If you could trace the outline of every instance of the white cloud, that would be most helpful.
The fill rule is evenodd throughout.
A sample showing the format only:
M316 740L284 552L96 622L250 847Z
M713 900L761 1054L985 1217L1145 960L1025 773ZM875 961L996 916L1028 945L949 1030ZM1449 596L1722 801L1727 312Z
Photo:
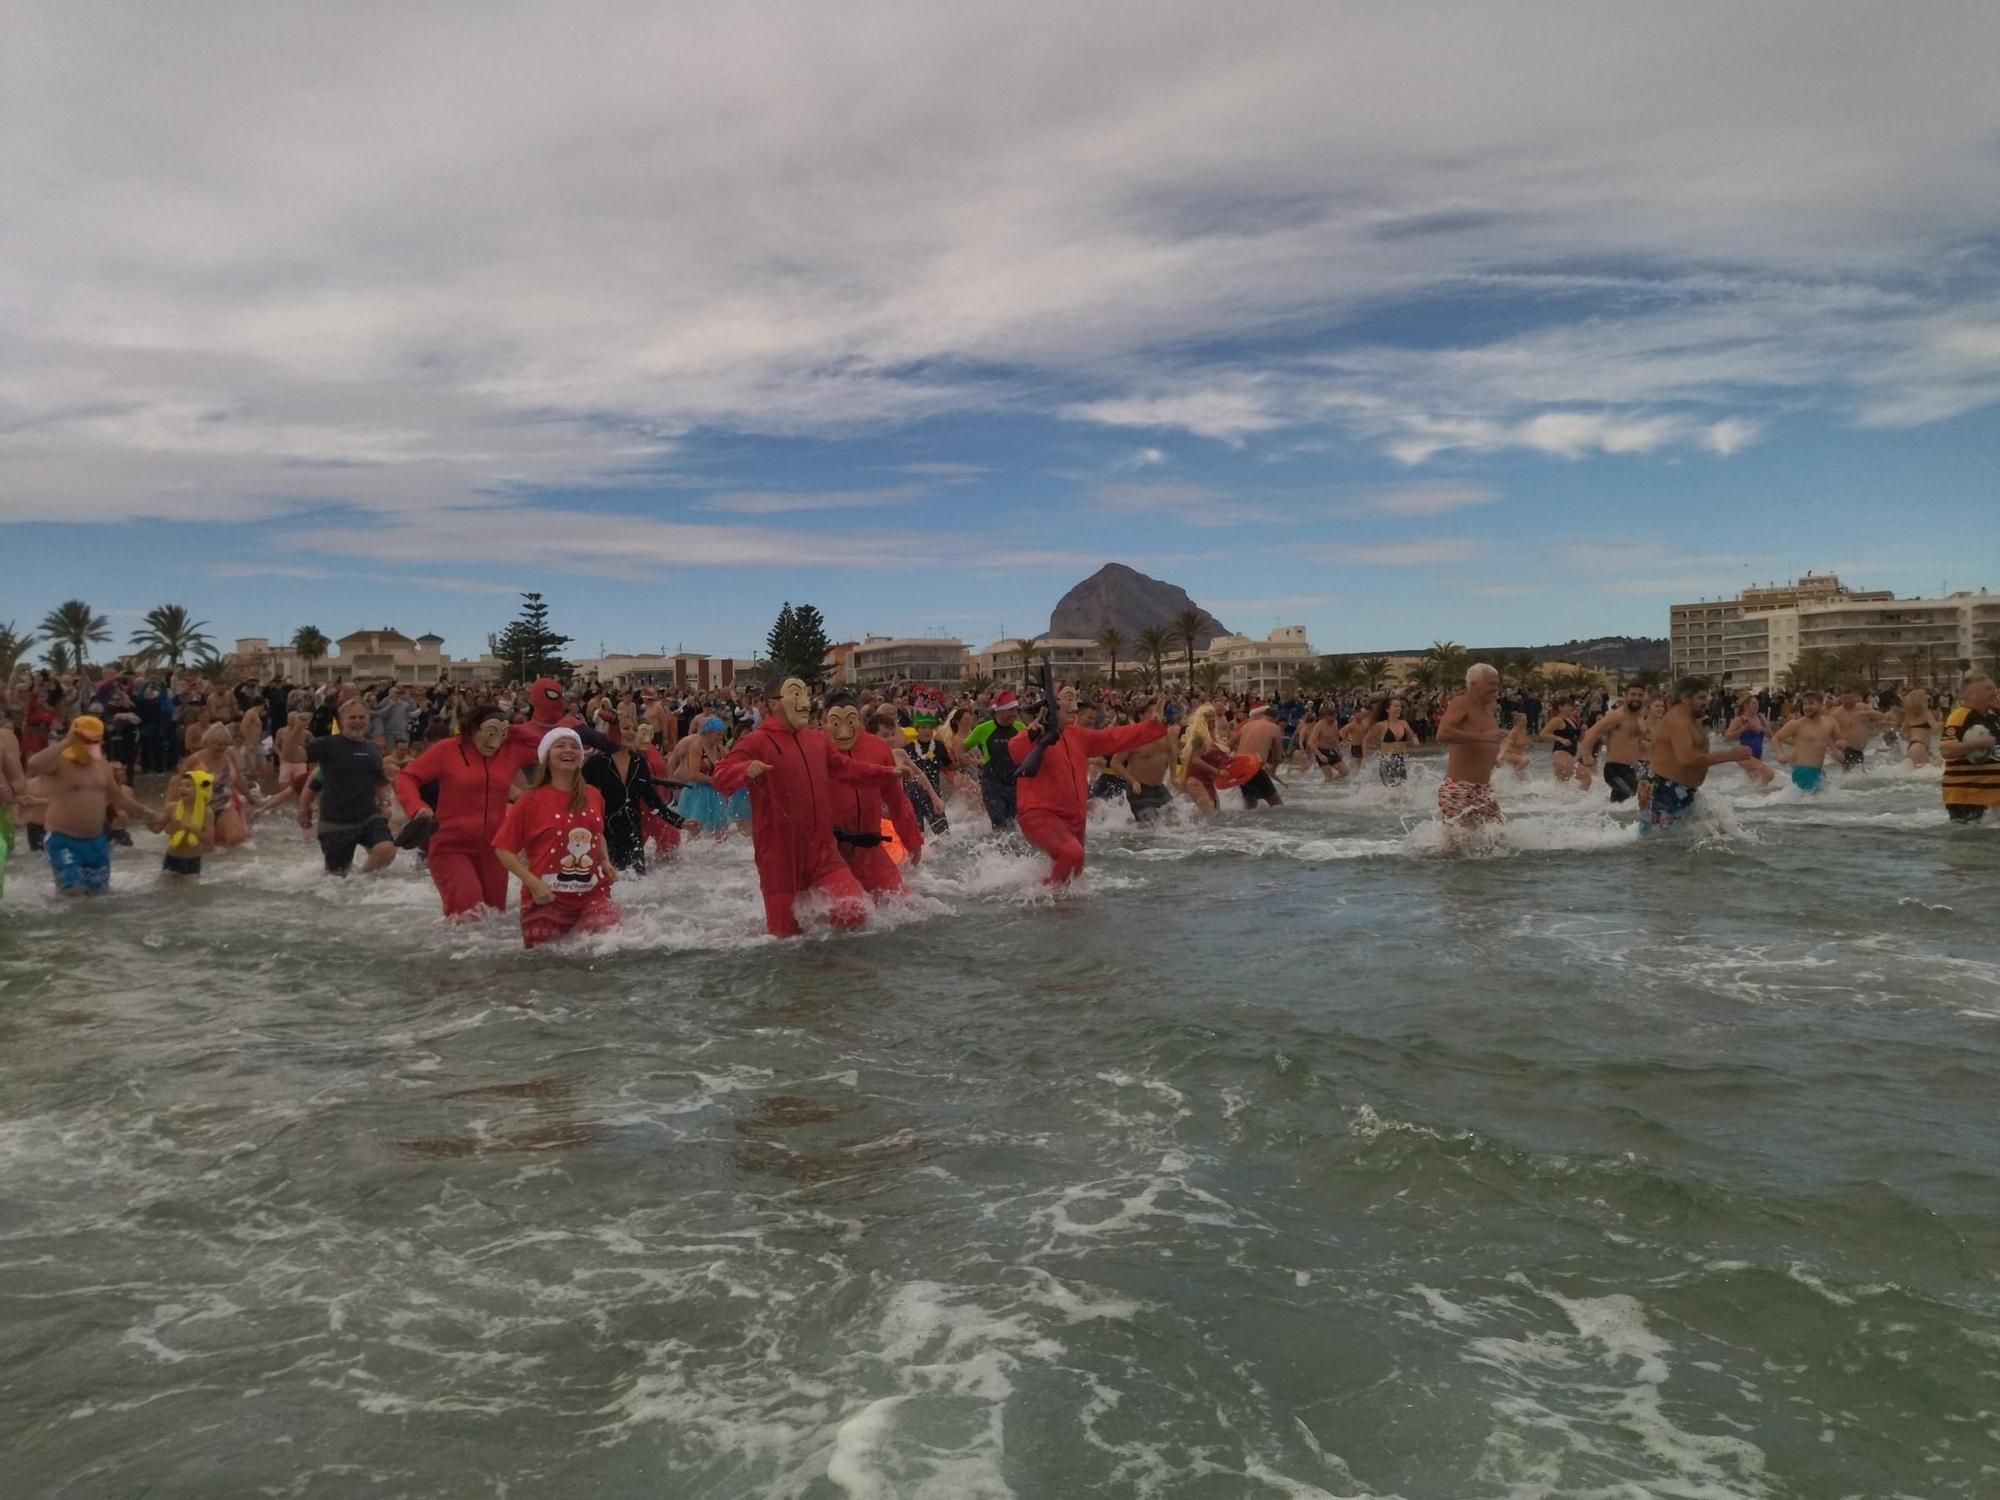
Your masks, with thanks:
M695 509L754 515L829 510L865 509L908 505L924 497L927 492L922 486L910 485L870 490L836 491L743 491L723 493L697 503Z
M339 500L396 516L526 491L640 483L697 430L842 436L954 411L999 407L1245 444L1285 427L1348 428L1407 462L1514 447L1559 456L1737 450L1774 401L1825 406L1879 426L1932 421L2000 400L1993 273L1964 249L1989 234L2000 10L1819 7L1658 6L1605 29L1587 4L1459 11L1441 28L1405 8L1155 6L1142 46L1118 10L1047 3L990 11L866 2L828 9L664 8L583 0L559 10L461 5L182 11L45 7L0 51L0 327L0 519L251 518ZM1462 349L1353 350L1338 335L1344 319L1410 299L1472 292L1532 308L1536 333ZM1331 356L1249 354L1272 335Z

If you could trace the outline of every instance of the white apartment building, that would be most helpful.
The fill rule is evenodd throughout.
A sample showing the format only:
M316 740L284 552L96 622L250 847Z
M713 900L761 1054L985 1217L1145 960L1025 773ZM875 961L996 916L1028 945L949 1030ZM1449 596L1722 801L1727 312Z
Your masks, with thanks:
M1318 659L1303 626L1280 627L1261 639L1244 636L1217 636L1207 648L1193 653L1197 673L1204 663L1215 663L1221 670L1222 691L1268 698L1290 689L1300 668ZM1070 682L1085 675L1108 676L1109 656L1093 639L1043 638L1033 641L1036 674L1043 655L1052 657L1056 678ZM1017 638L1008 638L984 648L975 658L979 672L1000 684L1021 689L1024 676ZM1188 676L1187 655L1184 648L1168 653L1161 663L1163 679L1169 688L1186 688ZM1118 658L1120 682L1133 683L1151 668L1129 644Z
M1762 609L1725 623L1722 657L1713 679L1739 691L1777 687L1803 651L1814 650L1836 653L1861 644L1877 646L1884 652L1881 680L1946 687L1971 663L1991 666L1989 641L2000 640L2000 597L1982 589L1929 598L1897 598L1886 592L1815 598L1784 607Z
M1735 599L1717 599L1670 605L1670 676L1699 675L1719 684L1729 668L1727 625L1751 616L1788 608L1799 608L1840 600L1874 601L1894 598L1888 591L1858 591L1848 589L1835 574L1807 574L1789 584L1757 586L1743 590ZM1738 640L1749 639L1739 631Z
M1300 667L1317 662L1317 656L1308 640L1305 627L1294 625L1275 629L1262 639L1237 635L1217 636L1206 649L1193 654L1197 672L1205 662L1220 667L1222 691L1268 699L1289 690L1296 680ZM1184 648L1164 662L1164 676L1169 687L1186 687L1187 659Z
M392 627L352 632L335 642L336 653L307 663L288 643L273 644L266 638L238 638L231 654L242 671L265 680L279 677L298 684L392 680L403 684L430 685L442 679L455 684L499 682L507 675L505 665L489 654L469 659L455 659L443 654L444 638L431 632L412 640Z
M1024 640L1020 638L1003 638L982 649L974 658L978 672L1000 685L1020 689L1037 678L1044 656L1052 660L1054 673L1058 680L1071 681L1088 674L1105 675L1108 667L1107 654L1095 641L1071 638L1041 637L1028 642L1033 648L1034 666L1025 670L1019 652ZM1121 671L1126 658L1121 657Z
M955 688L964 678L972 661L962 640L947 636L897 637L870 635L852 647L847 666L850 681L882 687L914 683L937 688Z
M751 658L718 657L683 650L672 653L614 653L571 661L576 677L594 680L605 687L628 688L652 687L681 693L731 689L739 680L756 681L756 662Z

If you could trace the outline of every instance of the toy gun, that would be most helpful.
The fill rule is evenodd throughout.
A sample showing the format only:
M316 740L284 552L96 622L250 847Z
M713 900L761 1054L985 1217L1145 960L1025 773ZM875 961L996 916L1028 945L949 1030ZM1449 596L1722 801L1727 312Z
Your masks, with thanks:
M1062 728L1060 706L1056 697L1051 657L1044 656L1040 671L1040 683L1043 700L1042 719L1043 726L1037 736L1035 744L1018 769L1018 776L1032 777L1039 772L1046 749L1059 740Z

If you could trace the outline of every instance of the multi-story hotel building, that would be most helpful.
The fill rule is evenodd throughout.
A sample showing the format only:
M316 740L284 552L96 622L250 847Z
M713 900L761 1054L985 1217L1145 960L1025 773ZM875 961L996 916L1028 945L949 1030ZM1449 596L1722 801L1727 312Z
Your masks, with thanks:
M1883 649L1883 680L1947 683L1968 663L1985 661L1992 653L1985 643L2000 638L2000 597L1981 589L1928 598L1897 598L1892 592L1848 590L1830 575L1809 575L1794 585L1745 591L1735 600L1677 604L1670 607L1670 646L1673 675L1699 675L1738 691L1777 687L1804 651L1836 653L1860 644Z

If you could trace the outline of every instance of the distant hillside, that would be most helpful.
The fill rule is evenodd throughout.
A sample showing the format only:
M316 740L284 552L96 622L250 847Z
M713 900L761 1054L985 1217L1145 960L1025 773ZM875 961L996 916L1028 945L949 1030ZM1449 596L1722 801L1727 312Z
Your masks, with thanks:
M1180 612L1200 608L1182 588L1144 575L1125 565L1113 563L1105 566L1067 592L1053 610L1047 635L1055 637L1094 640L1108 628L1117 628L1132 642L1140 630L1168 624ZM1206 647L1214 636L1230 634L1224 626L1205 610L1200 611L1211 629L1195 642L1198 650Z

